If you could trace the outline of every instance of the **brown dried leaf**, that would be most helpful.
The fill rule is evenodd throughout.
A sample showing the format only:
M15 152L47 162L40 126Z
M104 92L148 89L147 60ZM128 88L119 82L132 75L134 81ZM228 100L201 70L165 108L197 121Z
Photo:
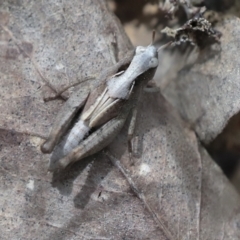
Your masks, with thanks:
M179 117L159 93L146 93L141 102L137 130L141 155L134 158L135 165L130 167L126 147L126 127L109 149L122 163L128 169L133 182L142 193L145 202L140 201L130 189L128 182L103 153L99 153L76 164L60 176L47 174L48 156L41 153L39 147L42 141L40 137L28 136L25 132L32 132L38 135L47 135L55 116L61 105L61 101L43 102L44 80L48 80L58 89L85 77L98 74L103 68L111 65L132 48L118 22L108 11L104 1L72 1L63 3L44 1L34 2L23 5L19 2L5 2L0 13L1 35L1 43L0 52L2 56L0 76L1 112L0 120L1 172L0 196L1 212L1 239L160 239L218 239L224 235L229 239L238 239L239 213L239 198L219 169L209 158L205 151L199 147L194 133L186 129ZM85 82L83 87L90 87L94 82ZM152 211L153 217L148 210Z
M221 239L222 236L227 235L227 239L238 239L240 236L235 227L240 222L239 206L239 196L216 164L212 160L203 148L199 146L195 134L187 129L181 121L176 113L159 93L146 93L142 101L142 105L137 127L136 132L138 135L138 142L142 146L141 155L138 159L136 157L134 167L129 162L127 151L123 151L118 147L125 145L116 141L111 147L111 149L127 169L132 182L139 191L139 195L144 199L146 207L150 209L156 222L160 228L164 232L168 239Z
M218 29L222 34L221 43L221 51L219 51L214 56L211 51L201 53L201 59L190 68L186 68L180 72L176 80L174 81L165 89L164 94L171 103L176 107L177 107L183 117L188 121L193 124L196 131L201 141L202 141L206 144L215 138L223 129L232 116L239 112L240 108L240 101L239 97L240 93L239 72L239 58L238 56L240 36L240 20L235 17L225 18L225 21L219 26Z

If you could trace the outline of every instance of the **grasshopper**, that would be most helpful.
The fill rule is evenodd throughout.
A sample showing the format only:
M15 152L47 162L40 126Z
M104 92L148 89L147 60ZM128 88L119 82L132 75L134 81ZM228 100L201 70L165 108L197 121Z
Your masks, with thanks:
M158 49L152 44L154 40L155 32L153 32L152 42L148 47L138 46L135 51L120 61L114 66L105 71L100 77L102 83L92 92L83 94L78 91L74 92L65 103L55 119L57 119L53 126L48 139L42 145L40 150L44 153L48 153L55 152L56 160L52 167L50 163L49 171L53 171L63 169L70 164L93 154L101 150L111 143L114 138L122 128L130 112L136 105L138 100L138 96L142 90L153 77L158 65ZM77 114L79 114L78 119L71 130L66 134L69 127ZM126 66L128 67L124 70L122 70Z

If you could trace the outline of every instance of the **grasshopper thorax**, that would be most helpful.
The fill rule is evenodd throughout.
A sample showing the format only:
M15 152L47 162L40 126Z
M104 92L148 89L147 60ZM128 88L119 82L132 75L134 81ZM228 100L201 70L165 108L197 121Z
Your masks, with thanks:
M137 79L140 75L146 72L151 69L156 69L158 65L158 53L157 48L152 45L146 46L148 47L138 46L136 49L135 54L128 68L120 75L115 76L108 80L107 84L109 95L114 98L125 99L127 99L130 93L130 90Z
M146 72L148 69L157 67L158 65L158 54L156 46L150 45L146 47L140 46L138 46L135 51L135 55L131 63L138 64L140 72Z

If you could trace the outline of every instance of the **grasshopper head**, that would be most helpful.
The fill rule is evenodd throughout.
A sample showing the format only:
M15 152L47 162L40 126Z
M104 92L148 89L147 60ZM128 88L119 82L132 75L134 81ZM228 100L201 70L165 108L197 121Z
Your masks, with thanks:
M135 54L128 69L128 71L131 70L134 77L135 78L146 72L151 69L157 68L158 64L158 52L156 47L152 45L150 45L146 47L140 46L138 46L135 51Z
M158 51L154 45L153 47L153 43L155 39L155 29L152 33L152 42L149 46L145 47L141 46L136 47L135 54L134 59L133 57L132 66L136 62L139 67L138 70L139 73L143 73L153 68L157 68L158 64Z
M141 72L144 72L151 68L156 68L158 65L158 52L156 47L152 45L150 45L146 47L140 46L137 47L135 53L135 58L139 64L142 70Z
M168 43L162 46L158 49L154 46L151 43L150 45L146 47L140 46L137 47L135 51L135 55L133 59L131 64L133 65L137 65L138 67L138 71L139 73L143 73L150 69L155 68L158 66L158 52L163 49L167 47L172 44L172 42L168 42ZM153 39L154 41L154 36Z

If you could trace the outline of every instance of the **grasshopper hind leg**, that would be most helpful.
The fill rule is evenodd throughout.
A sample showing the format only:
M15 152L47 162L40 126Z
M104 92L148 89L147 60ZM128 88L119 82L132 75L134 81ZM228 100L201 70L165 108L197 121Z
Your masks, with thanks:
M64 157L57 161L53 165L49 167L49 171L53 171L63 169L67 167L68 165L80 160L102 150L105 147L109 145L119 132L122 128L125 122L126 118L127 117L122 117L124 118L115 118L111 120L89 136L89 137L84 140L75 148L68 154Z
M129 160L132 166L133 164L134 166L133 155L133 143L132 141L134 136L134 132L136 124L137 114L137 108L134 108L132 111L132 115L128 130L128 148Z

